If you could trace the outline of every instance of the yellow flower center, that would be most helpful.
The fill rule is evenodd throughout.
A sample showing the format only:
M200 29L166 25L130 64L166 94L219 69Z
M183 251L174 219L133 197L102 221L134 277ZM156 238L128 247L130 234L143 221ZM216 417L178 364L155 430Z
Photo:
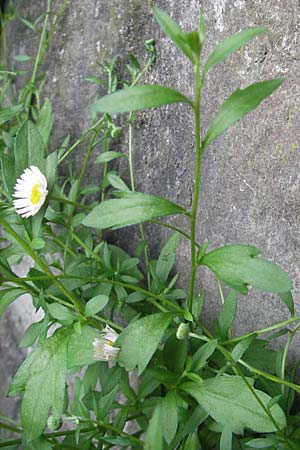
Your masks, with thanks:
M33 205L37 205L39 203L41 196L40 188L40 184L38 183L34 185L31 192L30 201Z

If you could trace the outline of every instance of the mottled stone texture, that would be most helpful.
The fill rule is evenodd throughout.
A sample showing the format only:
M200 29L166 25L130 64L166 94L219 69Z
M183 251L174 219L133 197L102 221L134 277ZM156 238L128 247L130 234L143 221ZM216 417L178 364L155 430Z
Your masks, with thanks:
M278 262L289 272L297 287L299 275L299 189L300 185L298 145L299 125L299 1L259 0L156 0L155 4L169 12L187 31L197 27L200 7L205 12L207 36L203 57L207 57L217 43L233 33L247 27L265 25L269 31L259 39L255 39L209 73L205 83L202 104L202 128L204 132L225 98L237 87L244 87L252 82L275 77L286 77L283 86L261 105L258 109L236 124L207 149L203 159L198 237L199 241L210 240L213 247L229 243L247 243L257 245L264 256ZM72 143L91 123L89 105L100 92L95 86L84 81L84 76L98 74L97 61L109 60L113 55L120 55L118 70L125 77L126 52L132 51L143 60L146 56L143 46L143 40L154 37L157 42L157 62L143 81L171 86L189 96L193 96L193 72L184 56L175 48L159 29L151 13L151 0L72 0L69 4L58 25L43 67L46 72L45 94L52 98L56 119L52 140L53 148L70 132ZM189 208L191 203L194 163L193 122L187 106L173 105L164 108L139 113L134 128L134 158L137 190L164 196ZM287 308L274 296L266 296L253 289L248 297L240 296L235 332L242 333L288 317ZM9 29L8 43L11 56L22 53L35 54L37 42L32 32L19 22ZM210 326L218 314L219 304L216 293L216 283L206 270L200 269L197 285L205 290L204 318ZM146 225L146 233L150 242L152 257L156 256L169 233L163 228ZM189 250L188 243L181 239L176 268L180 273L179 284L187 286ZM19 12L23 16L33 20L45 6L45 1L20 1ZM128 228L117 233L117 240L132 252L134 236L138 236L138 228ZM73 157L79 167L85 150L83 145ZM99 180L99 166L91 166L90 179ZM171 223L187 227L184 219L171 218ZM121 172L128 181L127 169L122 161ZM126 143L122 140L121 149L126 152ZM9 356L6 348L1 361ZM109 239L116 239L116 234L108 234Z

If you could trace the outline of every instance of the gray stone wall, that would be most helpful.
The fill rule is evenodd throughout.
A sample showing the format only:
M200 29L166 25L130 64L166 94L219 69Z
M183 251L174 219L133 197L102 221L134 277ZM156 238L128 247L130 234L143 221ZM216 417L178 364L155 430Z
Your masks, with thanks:
M203 57L207 57L215 45L234 32L253 26L266 26L269 31L259 39L255 39L209 73L205 83L202 102L202 128L204 132L226 97L235 89L257 81L277 77L285 77L284 85L246 118L236 124L208 148L203 158L198 237L198 241L208 240L212 242L212 247L232 243L247 243L257 245L264 256L281 264L295 281L295 295L299 280L299 252L300 232L299 193L300 187L298 137L300 133L299 120L299 57L299 2L279 0L156 0L72 0L60 20L43 67L46 72L45 94L52 99L56 118L52 142L53 147L57 146L69 132L73 143L91 123L89 106L95 97L102 94L95 86L84 81L84 76L97 74L97 61L109 60L113 55L120 55L118 68L119 74L125 76L126 52L131 51L143 60L146 56L143 46L144 39L155 38L157 45L157 61L143 82L172 86L188 96L193 96L193 73L186 60L158 28L151 12L152 2L166 11L187 31L197 27L200 8L205 14L207 34ZM187 106L172 105L164 108L139 113L134 128L134 156L137 190L164 196L188 208L191 204L194 163L193 125ZM249 297L239 296L235 333L243 333L288 317L287 308L274 296L265 296L252 288ZM16 21L7 33L10 56L22 53L35 55L37 42L32 32ZM219 305L216 283L206 270L200 269L196 283L205 291L204 318L209 326L217 316ZM188 243L181 239L176 268L180 273L179 284L187 286L189 250ZM165 229L147 225L146 230L153 257L157 255L168 234ZM19 3L20 15L33 20L45 6L45 1L28 0ZM108 235L108 239L116 239L126 248L138 233L138 229L133 227ZM20 353L14 346L20 335L1 332L1 339L12 340L13 356ZM19 312L14 304L1 326L10 328L10 314L18 318ZM73 156L79 167L86 149L83 145ZM90 174L91 180L100 180L99 166L91 166ZM171 218L170 223L186 227L184 219ZM127 168L122 161L119 168L124 178L128 180ZM1 355L4 366L9 352L6 346ZM126 143L121 141L122 150L126 152ZM55 1L55 8L63 2Z

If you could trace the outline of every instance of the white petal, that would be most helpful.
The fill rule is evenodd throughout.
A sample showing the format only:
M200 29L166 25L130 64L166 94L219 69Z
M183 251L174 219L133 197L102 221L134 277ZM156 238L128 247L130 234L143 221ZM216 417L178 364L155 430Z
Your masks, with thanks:
M16 182L13 195L14 198L13 203L17 213L26 218L36 214L40 209L44 202L48 193L47 188L47 180L37 166L31 166L25 169ZM32 203L32 190L37 184L39 187L40 196L39 201L35 204Z

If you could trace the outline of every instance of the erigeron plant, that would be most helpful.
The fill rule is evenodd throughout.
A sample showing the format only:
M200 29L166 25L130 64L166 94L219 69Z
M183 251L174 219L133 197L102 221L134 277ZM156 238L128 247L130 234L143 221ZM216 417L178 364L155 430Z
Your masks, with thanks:
M259 252L255 247L246 245L227 245L210 251L206 242L197 243L197 212L200 189L201 156L209 145L230 126L256 107L282 83L281 79L259 82L230 94L201 140L199 103L207 72L251 39L265 32L264 28L253 28L237 33L218 45L205 63L201 64L201 51L205 41L204 17L200 17L199 28L187 34L164 12L154 6L153 11L160 27L186 57L195 74L194 98L190 99L174 89L156 85L140 85L142 77L155 60L154 40L145 41L149 59L144 66L131 54L128 67L129 79L126 83L118 81L114 71L115 60L102 66L107 77L107 95L93 102L93 115L104 114L72 145L67 137L60 148L48 154L50 135L54 120L50 100L40 101L42 84L37 74L48 43L46 29L52 19L52 31L67 2L57 14L52 13L49 0L32 77L12 106L6 106L4 95L1 96L1 130L2 176L0 222L3 229L5 246L0 253L2 288L0 292L0 314L23 293L31 294L34 307L43 311L43 319L27 328L20 345L25 348L35 343L35 347L18 370L9 388L8 396L22 396L21 424L1 416L0 427L18 436L0 441L0 448L51 449L108 449L113 447L152 450L223 450L257 448L299 450L298 405L294 394L300 392L300 387L294 380L294 371L288 372L286 366L289 347L300 326L300 317L295 317L290 278L277 265L257 256ZM195 124L195 184L191 211L161 197L135 192L132 159L132 127L135 111L178 102L187 103ZM234 336L231 330L239 294L247 294L249 285L279 295L290 311L291 319L241 336ZM177 228L163 247L156 261L149 261L147 243L142 223L175 214L184 214L191 225L188 233ZM196 270L202 265L208 266L217 279L222 305L220 314L213 331L206 329L201 318L203 295L195 291ZM122 249L103 240L102 230L119 228L139 223L141 236L136 255L132 258ZM177 276L170 278L179 238L190 240L191 256L189 294L176 286ZM89 144L80 173L58 179L56 170L86 140ZM122 134L112 118L115 113L128 113L129 155L110 150L110 142ZM93 161L103 167L101 185L93 184L83 185L87 165L96 148L104 151ZM261 336L273 330L283 330L287 335L285 349L277 353L267 348L270 338L262 340ZM128 155L131 186L127 185L109 166L110 162ZM26 277L15 276L12 266L27 254L35 263ZM1 73L4 93L18 73L4 69ZM139 384L135 391L131 385L129 375L136 367ZM74 398L70 401L67 383L70 376L75 379ZM115 310L129 324L123 328L115 319ZM104 81L95 75L86 79L102 86ZM27 27L37 30L40 20L33 24L22 18ZM45 255L58 255L50 264ZM139 268L140 258L144 261L145 273ZM128 431L129 423L135 423L134 431ZM70 429L59 429L67 421ZM229 288L227 296L223 292L224 286ZM166 222L161 225L175 230Z

